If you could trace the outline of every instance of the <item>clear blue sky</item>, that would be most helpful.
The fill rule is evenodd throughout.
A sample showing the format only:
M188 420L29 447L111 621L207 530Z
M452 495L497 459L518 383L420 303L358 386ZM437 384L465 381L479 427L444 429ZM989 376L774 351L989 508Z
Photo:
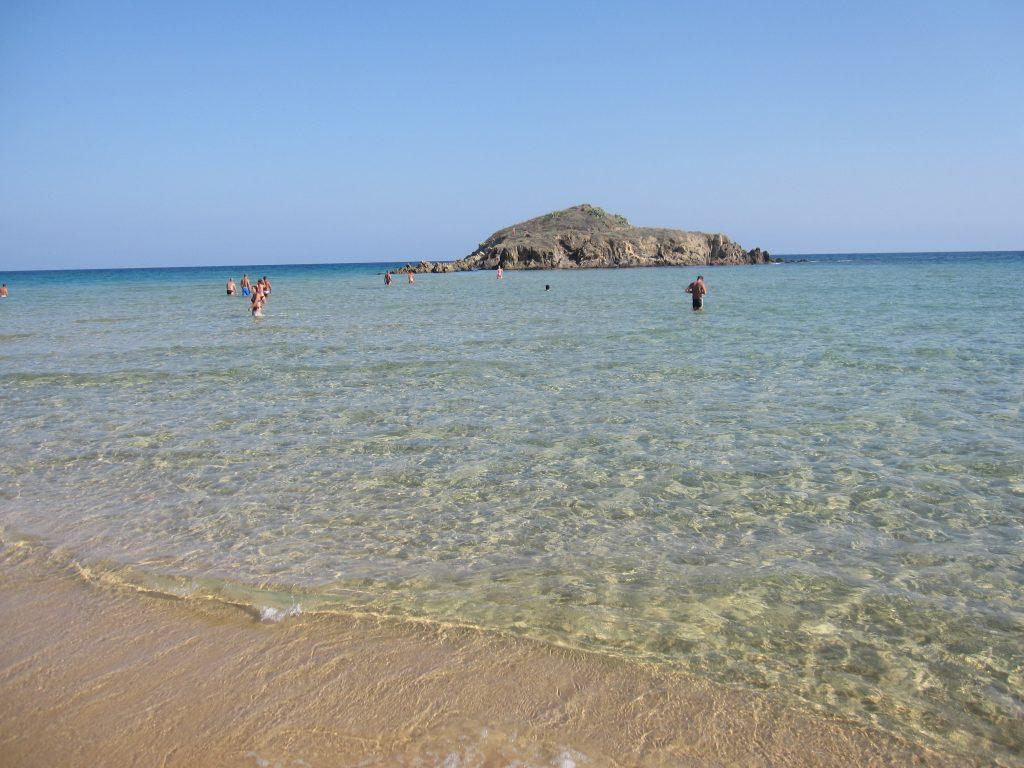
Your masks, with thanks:
M386 2L58 2L6 0L0 4L0 269L458 258L504 224L581 202L595 203L641 224L725 232L747 247L759 245L777 253L906 250L1024 249L1024 2L639 2L390 3Z

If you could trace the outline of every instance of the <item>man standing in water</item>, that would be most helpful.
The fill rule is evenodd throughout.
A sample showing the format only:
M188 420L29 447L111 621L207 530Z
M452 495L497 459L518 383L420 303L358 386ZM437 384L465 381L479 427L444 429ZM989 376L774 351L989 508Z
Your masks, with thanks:
M236 286L232 278L229 277L226 284L226 292L227 296L233 296L236 290Z
M3 283L0 287L0 298L4 298L7 297L9 292L6 283Z
M392 279L390 271L386 271L385 274L384 278L385 286L390 286L392 282Z
M707 293L707 288L703 280L703 276L698 276L696 280L690 283L686 290L687 293L692 295L692 307L694 311L701 310L703 307L704 297Z
M251 283L247 275L248 274L244 274L241 281L242 295L248 297L251 291Z

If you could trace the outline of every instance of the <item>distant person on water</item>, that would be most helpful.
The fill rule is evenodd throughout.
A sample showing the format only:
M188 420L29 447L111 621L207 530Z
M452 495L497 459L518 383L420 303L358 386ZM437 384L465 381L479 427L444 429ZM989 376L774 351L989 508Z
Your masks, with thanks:
M496 279L500 280L503 279L503 268L499 266L496 271Z
M545 286L545 291L549 291L550 290L550 286L551 285L547 284Z
M229 277L227 281L226 288L226 292L227 296L231 296L235 295L236 289L236 285L233 280L234 279Z
M6 283L2 283L4 284L0 284L0 298L5 298L9 295L9 291Z
M409 285L414 284L415 280L414 279L414 275L413 271L410 270L408 273L408 281Z
M251 283L247 275L248 274L244 274L241 280L242 296L249 296L251 292Z
M686 290L687 293L692 295L692 307L694 311L703 309L704 297L707 293L707 289L702 276L698 276L696 280L690 283Z
M390 271L386 271L384 278L384 281L386 286L390 286L392 282L392 279Z
M269 296L271 292L271 285L269 279L265 276L263 276L262 280L264 287L264 291L265 295Z

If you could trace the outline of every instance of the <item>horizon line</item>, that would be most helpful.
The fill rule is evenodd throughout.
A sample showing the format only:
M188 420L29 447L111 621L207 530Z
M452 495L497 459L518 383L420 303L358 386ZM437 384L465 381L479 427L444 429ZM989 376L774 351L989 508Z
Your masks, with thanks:
M54 272L67 272L153 270L188 269L227 269L275 267L346 266L373 266L418 264L423 259L416 261L397 260L367 261L283 262L279 263L163 265L159 266L81 267L54 267L31 269L0 270L0 274ZM921 255L926 254L951 255L1024 253L1024 249L988 249L984 250L950 250L868 251L825 251L781 253L769 252L773 258L820 256L838 256ZM431 263L447 263L457 259L431 261ZM723 266L721 265L698 265L691 266Z

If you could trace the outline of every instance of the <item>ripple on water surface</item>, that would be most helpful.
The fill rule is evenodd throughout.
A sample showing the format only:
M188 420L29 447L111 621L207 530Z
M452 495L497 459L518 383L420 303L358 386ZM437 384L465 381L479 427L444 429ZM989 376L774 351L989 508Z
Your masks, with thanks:
M267 611L355 609L473 624L577 646L675 664L739 685L766 687L936 743L1013 760L1024 746L1024 599L1022 595L1024 507L1024 304L1019 295L1024 259L979 259L963 263L922 260L711 270L708 309L694 315L682 299L689 270L637 270L508 275L500 284L488 274L423 276L415 285L363 291L380 280L369 270L276 268L268 316L255 323L202 272L175 274L182 311L168 316L150 282L128 291L117 276L60 288L69 301L50 302L54 282L26 283L3 309L7 350L0 373L6 428L0 436L0 524L68 547L84 561L133 570L133 578L174 579L192 589L241 593ZM969 271L974 294L943 300Z

